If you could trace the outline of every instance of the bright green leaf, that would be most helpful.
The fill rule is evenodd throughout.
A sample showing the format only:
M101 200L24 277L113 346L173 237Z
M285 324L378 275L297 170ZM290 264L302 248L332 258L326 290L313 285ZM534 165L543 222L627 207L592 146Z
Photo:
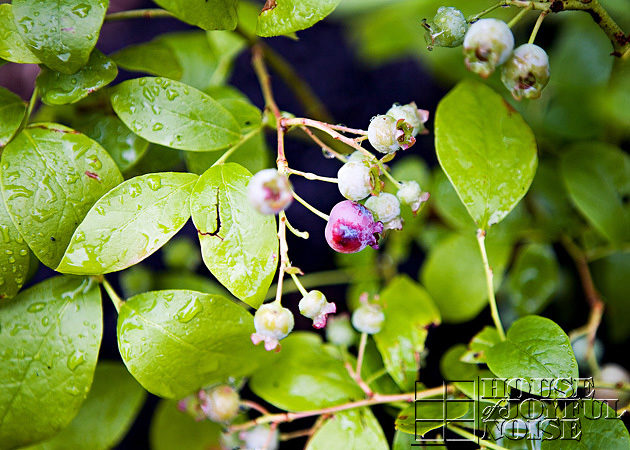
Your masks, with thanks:
M0 281L0 300L9 299L15 296L25 282L29 269L29 250L24 240L19 234L12 221L6 209L4 202L0 200Z
M401 411L395 421L395 426L397 430L414 435L421 436L430 431L441 427L445 424L445 420L450 420L455 426L460 424L455 420L461 418L469 411L469 400L457 401L449 397L446 410L446 418L444 412L444 402L434 401L419 401ZM416 419L424 419L417 423Z
M468 345L468 351L461 356L460 360L463 362L477 364L486 362L486 355L487 350L502 340L501 339L495 327L485 326L480 332L475 335Z
M18 129L24 116L26 110L26 106L24 102L21 98L10 91L0 87L0 148L5 147Z
M537 166L537 150L533 133L520 115L495 92L490 88L477 82L464 81L441 100L436 113L435 130L435 145L440 164L478 227L484 229L501 221L516 205L528 190Z
M72 422L58 434L51 439L29 448L29 450L58 450L88 448L92 450L105 450L115 447L128 430L139 411L146 397L146 393L129 374L124 366L118 362L108 361L102 361L97 364L91 389L79 412Z
M2 152L2 191L6 206L16 227L38 259L48 266L53 268L58 265L75 230L97 199L123 180L120 172L109 155L98 143L75 131L58 124L40 123L26 127Z
M13 18L12 4L0 4L0 29L3 30L0 39L0 58L17 63L33 63L37 64L41 62L30 50L22 39Z
M18 30L29 49L49 68L63 73L72 74L86 64L98 38L108 5L108 0L13 0L13 7L14 20Z
M164 41L165 36L161 36L160 38L152 41L126 47L111 55L111 57L119 67L132 72L139 72L180 80L182 76L182 68L173 50Z
M385 290L381 292L379 302L383 307L385 318L381 331L373 336L385 363L386 369L402 390L412 390L418 375L420 356L424 349L424 343L428 333L428 326L440 323L440 314L426 291L419 285L406 276L399 276L391 281Z
M571 378L575 379L579 376L577 363L568 337L560 327L549 319L538 316L528 316L514 322L507 333L506 340L499 343L488 349L486 353L488 367L496 376L504 378L520 378L529 379L544 378L548 379ZM552 397L563 397L562 390L566 388L571 391L571 386L557 386L549 392L545 392L550 387L543 384L542 389L540 382L532 382L530 386L524 385L520 389L535 394L547 394Z
M151 142L178 149L193 151L210 151L225 148L237 142L240 136L240 128L233 116L217 102L207 95L182 83L165 79L147 77L125 81L116 87L111 99L113 109L124 123L138 135Z
M388 450L389 446L382 429L380 425L369 408L358 408L337 413L323 424L308 442L305 450L364 450L369 448L371 450Z
M0 448L12 448L37 442L49 438L68 425L77 413L90 389L98 355L102 333L102 313L99 287L89 279L60 276L49 279L22 292L12 301L0 307L0 344L3 362L0 366L0 377L3 387L0 393Z
M221 425L210 420L196 421L189 415L179 410L176 401L161 401L158 405L151 424L150 437L151 449L156 450L208 450L220 447L220 438L222 431Z
M123 304L119 311L117 331L119 349L124 362L131 374L151 393L166 398L180 398L204 386L225 381L229 378L248 375L257 369L265 351L251 343L250 336L254 331L253 317L242 307L221 296L183 290L147 292L131 298Z
M256 31L256 35L267 37L289 34L312 26L323 19L335 9L341 0L268 0L259 16Z
M210 168L199 179L193 191L190 201L193 221L198 231L204 263L218 280L234 295L254 308L260 306L272 281L277 265L278 244L274 216L258 214L249 202L247 195L247 185L251 175L247 170L237 164L228 163Z
M564 154L561 163L561 173L573 204L602 235L613 243L618 243L630 240L630 212L624 205L624 197L630 194L630 157L618 148L604 143L577 144Z
M237 0L154 0L157 4L173 13L175 17L185 22L199 27L206 30L222 30L226 29L231 30L235 28L237 24Z
M62 260L56 270L63 273L86 274L101 274L121 270L137 263L154 253L182 228L190 216L188 198L199 176L186 173L164 172L136 177L126 181L113 189L97 201L75 232Z
M487 288L484 270L479 248L472 231L469 235L453 234L439 242L430 252L421 270L421 280L440 312L443 322L461 322L469 320L476 316L487 304ZM490 234L486 242L489 261L494 273L495 289L499 286L503 271L508 261L512 246L502 240L494 240Z
M363 392L348 373L342 361L334 357L315 333L295 332L281 342L281 351L266 365L252 375L249 385L253 392L264 400L279 408L290 411L300 411L337 405L363 397Z
M52 105L59 105L77 102L92 93L107 85L116 78L118 71L115 63L110 59L97 50L94 50L91 55L86 65L81 68L78 72L70 75L43 68L37 79L37 85L40 90L42 101L47 104Z

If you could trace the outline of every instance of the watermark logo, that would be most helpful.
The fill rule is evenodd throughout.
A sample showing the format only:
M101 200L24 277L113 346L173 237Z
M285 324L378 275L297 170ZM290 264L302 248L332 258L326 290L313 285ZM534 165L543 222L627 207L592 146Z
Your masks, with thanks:
M533 379L515 378L478 378L474 380L451 380L444 383L444 389L442 398L417 398L415 402L415 443L411 445L438 446L456 442L469 442L473 434L479 444L483 441L497 442L514 441L530 441L531 448L539 448L543 440L581 440L584 420L617 420L617 398L596 398L593 378L537 378ZM461 398L447 395L446 384L454 384L461 390L468 393L474 393L473 398Z

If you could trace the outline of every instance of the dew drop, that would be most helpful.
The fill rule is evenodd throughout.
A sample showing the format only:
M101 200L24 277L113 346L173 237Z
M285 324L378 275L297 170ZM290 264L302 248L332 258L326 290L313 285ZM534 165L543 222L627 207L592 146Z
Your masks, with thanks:
M191 300L176 313L176 319L180 322L185 323L189 322L198 314L202 311L203 307L197 298Z
M45 303L41 302L37 302L30 305L27 309L27 311L33 313L38 312L44 309L45 307Z

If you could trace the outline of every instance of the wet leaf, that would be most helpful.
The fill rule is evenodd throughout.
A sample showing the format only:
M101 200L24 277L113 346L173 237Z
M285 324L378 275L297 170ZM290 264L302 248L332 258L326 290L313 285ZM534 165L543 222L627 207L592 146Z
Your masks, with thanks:
M75 232L62 260L56 270L63 273L84 274L102 274L124 269L141 261L156 251L182 228L190 216L188 201L191 192L198 178L196 174L164 172L136 177L128 180L113 189L97 201Z
M255 371L266 354L265 350L252 344L249 336L254 332L253 317L244 308L221 296L183 290L150 291L133 297L124 303L119 312L117 329L119 349L123 360L129 371L143 387L153 394L167 398L181 398L204 386L227 381L228 377L236 377L248 375Z
M173 13L175 17L189 24L198 26L203 29L210 30L221 30L226 29L231 30L235 28L237 23L237 0L154 0L157 4Z
M341 0L268 0L265 5L259 16L256 28L256 34L260 36L268 37L288 34L311 27L316 23L323 19L335 9Z
M23 40L14 21L12 8L12 4L0 4L0 30L2 30L0 37L0 58L17 63L40 63L39 58L32 53Z
M233 116L217 102L207 95L182 83L160 78L147 77L125 81L116 87L111 98L113 109L122 121L134 132L150 142L178 149L193 151L210 151L225 148L237 142L240 136L240 128Z
M24 116L26 110L26 106L24 102L21 98L10 91L0 87L0 148L5 147L18 129Z
M182 68L176 57L174 51L164 41L164 36L155 40L135 45L131 45L124 48L111 55L111 57L119 67L132 72L138 72L180 80L182 76Z
M278 246L274 216L262 215L256 212L249 202L247 195L247 185L251 175L247 170L237 164L229 163L212 167L201 176L194 189L190 201L193 221L198 231L204 263L218 280L235 296L256 309L262 303L275 273L277 264Z
M0 307L0 350L3 362L0 366L0 378L4 387L0 391L0 444L4 448L12 448L37 442L49 438L68 425L78 412L90 389L100 346L102 331L102 313L99 287L88 279L75 277L59 276L47 280L22 292L12 301Z
M362 450L366 449L377 450L388 450L389 446L382 429L379 423L369 408L358 408L337 413L323 424L312 437L305 448L309 450Z
M0 201L0 304L3 299L9 299L15 296L25 282L29 271L29 250L24 240L19 234L12 221L7 211L3 201Z
M478 82L465 81L461 83L442 99L436 112L435 141L439 162L471 216L479 228L485 229L501 221L516 205L527 191L533 179L537 164L537 151L534 135L519 113L515 111L492 89Z
M12 4L15 23L22 38L31 51L49 68L63 73L72 74L86 64L98 38L108 5L108 0L61 0L57 1L39 0L14 0Z
M75 73L70 75L43 68L37 79L37 85L40 90L42 101L47 104L52 105L59 105L77 102L92 93L107 85L116 78L118 71L115 63L96 49L91 54L88 63Z
M7 209L16 227L38 259L51 268L58 265L75 230L97 199L123 180L120 172L109 155L98 143L71 129L58 124L42 123L26 127L2 152L2 171L1 175L2 191Z

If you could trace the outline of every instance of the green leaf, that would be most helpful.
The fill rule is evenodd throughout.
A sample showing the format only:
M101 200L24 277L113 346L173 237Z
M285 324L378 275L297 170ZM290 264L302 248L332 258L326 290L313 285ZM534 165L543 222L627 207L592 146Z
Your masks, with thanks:
M235 28L237 24L237 0L154 0L157 4L173 13L174 16L185 22L199 27L206 30L221 30L226 29L231 30Z
M369 448L371 450L388 450L389 446L382 429L379 423L369 408L358 408L337 413L323 424L312 437L306 445L306 450L364 450Z
M600 291L606 306L604 312L606 322L608 326L606 331L615 342L622 342L630 336L630 323L627 319L630 315L630 283L627 282L630 278L630 253L616 253L592 263L592 271L595 284Z
M534 135L520 115L495 92L490 88L477 82L466 81L461 83L442 99L437 109L435 123L435 145L440 164L478 227L484 229L501 221L516 205L528 190L537 166L537 153Z
M446 175L440 168L436 168L433 173L433 178L431 194L431 204L440 218L450 227L459 230L464 230L470 233L475 230L475 224Z
M323 19L335 9L341 0L268 0L258 18L256 29L256 34L264 37L268 37L288 34L311 27L316 23Z
M14 20L21 37L32 52L49 68L63 73L72 74L86 64L98 38L108 5L108 0L60 0L56 1L38 0L13 0L13 7Z
M564 153L561 162L561 173L570 198L575 206L600 234L613 243L618 243L630 240L630 212L624 205L624 197L630 194L630 157L615 146L602 143L576 144L568 151Z
M180 82L159 78L148 77L125 81L116 87L111 98L113 109L123 122L134 132L148 141L178 149L193 151L210 151L225 148L237 142L240 136L238 123L229 112L209 96Z
M110 191L96 202L76 231L59 265L56 270L63 273L86 274L101 274L121 270L137 263L154 253L182 228L190 216L188 199L198 176L186 173L164 172L136 177L126 181Z
M128 46L111 55L111 57L119 67L132 72L139 72L180 80L182 76L182 68L172 48L164 40L165 35L155 40L135 45Z
M521 247L507 279L507 293L516 310L519 315L535 314L541 311L548 303L558 288L560 282L558 265L555 254L551 246L543 244L530 244Z
M118 71L115 63L96 49L91 54L88 63L75 73L70 75L43 68L37 78L37 85L40 90L42 101L47 104L52 105L59 105L77 102L92 93L107 85L116 78Z
M0 148L5 147L12 138L19 127L26 110L26 105L22 99L7 89L0 88Z
M501 340L496 328L488 326L485 326L480 332L475 335L468 345L468 350L461 356L460 360L463 362L477 364L486 362L486 352L493 346Z
M145 400L146 393L129 374L124 366L118 362L108 361L102 361L97 364L91 389L79 412L72 422L58 434L51 439L29 448L29 450L57 450L87 448L94 450L105 450L115 447L129 429Z
M247 170L237 164L229 163L209 168L199 179L192 193L190 202L193 222L198 231L204 263L212 273L232 294L254 308L259 307L267 292L275 273L277 264L278 244L274 216L262 215L256 212L249 202L247 195L247 185L251 175Z
M119 348L122 358L130 373L151 393L166 398L181 398L204 386L225 381L230 377L247 376L257 369L266 352L260 347L254 347L249 336L254 332L253 317L242 307L221 296L183 290L147 292L133 297L124 303L119 311L117 331Z
M380 296L379 302L383 307L385 318L381 331L374 335L374 339L381 354L388 372L403 390L413 390L418 375L420 356L424 349L424 343L428 333L428 326L440 323L440 314L426 291L419 285L406 276L399 276L391 281Z
M466 235L452 234L440 241L430 252L421 270L421 280L440 312L443 321L459 323L472 319L486 306L488 297L484 270L479 248L473 233ZM501 240L495 240L490 233L486 242L489 261L494 273L495 291L498 286L511 251L511 245Z
M456 419L462 418L469 411L469 400L463 400L458 403L455 399L449 398L447 405L445 418L444 402L434 401L419 401L401 411L397 417L395 423L396 430L415 435L421 436L430 431L442 427L447 419L455 425L459 424ZM423 419L422 421L416 422L416 419Z
M221 285L211 280L207 277L188 272L171 271L167 272L161 272L155 275L153 279L155 290L161 290L180 289L197 291L208 294L214 294L223 296L227 298L231 298L231 294Z
M0 29L4 31L0 37L0 58L9 61L17 63L33 63L37 64L41 62L30 50L22 39L14 20L11 4L0 4Z
M6 209L4 202L0 200L0 281L0 300L9 299L15 296L25 282L29 271L29 251L28 247L16 229Z
M578 368L568 336L559 326L549 319L538 316L528 316L514 322L507 333L506 340L499 343L488 349L486 354L488 366L493 373L502 378L522 378L526 379L543 378L550 379L578 377ZM550 392L545 392L546 387L541 388L540 383L533 382L530 386L525 385L520 389L535 394L547 394L552 397L564 397L561 386Z
M5 147L2 157L2 168L1 179L3 196L9 213L16 227L38 259L51 268L58 266L75 229L98 198L122 181L120 172L107 152L97 143L82 134L58 124L41 123L29 126Z
M180 411L177 407L177 401L161 401L158 405L151 424L150 433L151 450L177 450L181 449L194 450L207 450L221 448L220 443L222 428L220 424L208 420L196 421L189 415Z
M149 147L149 143L145 140L135 134L119 119L114 115L107 115L99 112L90 115L77 123L77 128L89 137L100 143L108 152L116 163L121 171L126 171L133 167L145 154Z
M49 438L68 425L77 413L90 389L98 355L102 333L102 313L99 287L89 279L58 276L40 283L19 294L13 301L0 306L0 345L3 362L0 366L0 377L3 387L0 393L0 447L12 448L37 442Z
M363 397L363 392L347 372L342 361L334 356L327 346L323 345L320 337L313 333L305 332L294 332L281 342L281 351L266 365L252 375L249 385L253 392L264 400L279 408L289 411L300 411L333 406Z
M150 144L147 150L137 163L125 172L125 176L129 178L132 177L152 173L171 171L183 171L183 155L185 152L154 144Z
M607 406L606 402L590 399L584 399L575 404L575 409L579 408L579 412L572 410L571 406L567 406L568 412L566 417L578 419L580 434L579 443L571 439L559 439L562 425L556 422L554 427L550 426L553 422L549 423L545 430L548 439L542 442L542 450L572 450L576 448L593 449L597 448L615 450L624 450L630 448L630 435L623 421L617 418L614 410ZM569 429L565 426L568 437ZM553 436L557 437L551 440Z
M451 382L462 392L467 396L473 399L478 399L481 392L482 396L486 392L492 392L485 384L479 385L477 379L488 378L494 378L494 374L482 366L463 362L462 358L467 352L466 345L459 344L452 347L444 353L440 361L440 371L446 381ZM499 396L503 393L501 388L498 392L494 392Z

